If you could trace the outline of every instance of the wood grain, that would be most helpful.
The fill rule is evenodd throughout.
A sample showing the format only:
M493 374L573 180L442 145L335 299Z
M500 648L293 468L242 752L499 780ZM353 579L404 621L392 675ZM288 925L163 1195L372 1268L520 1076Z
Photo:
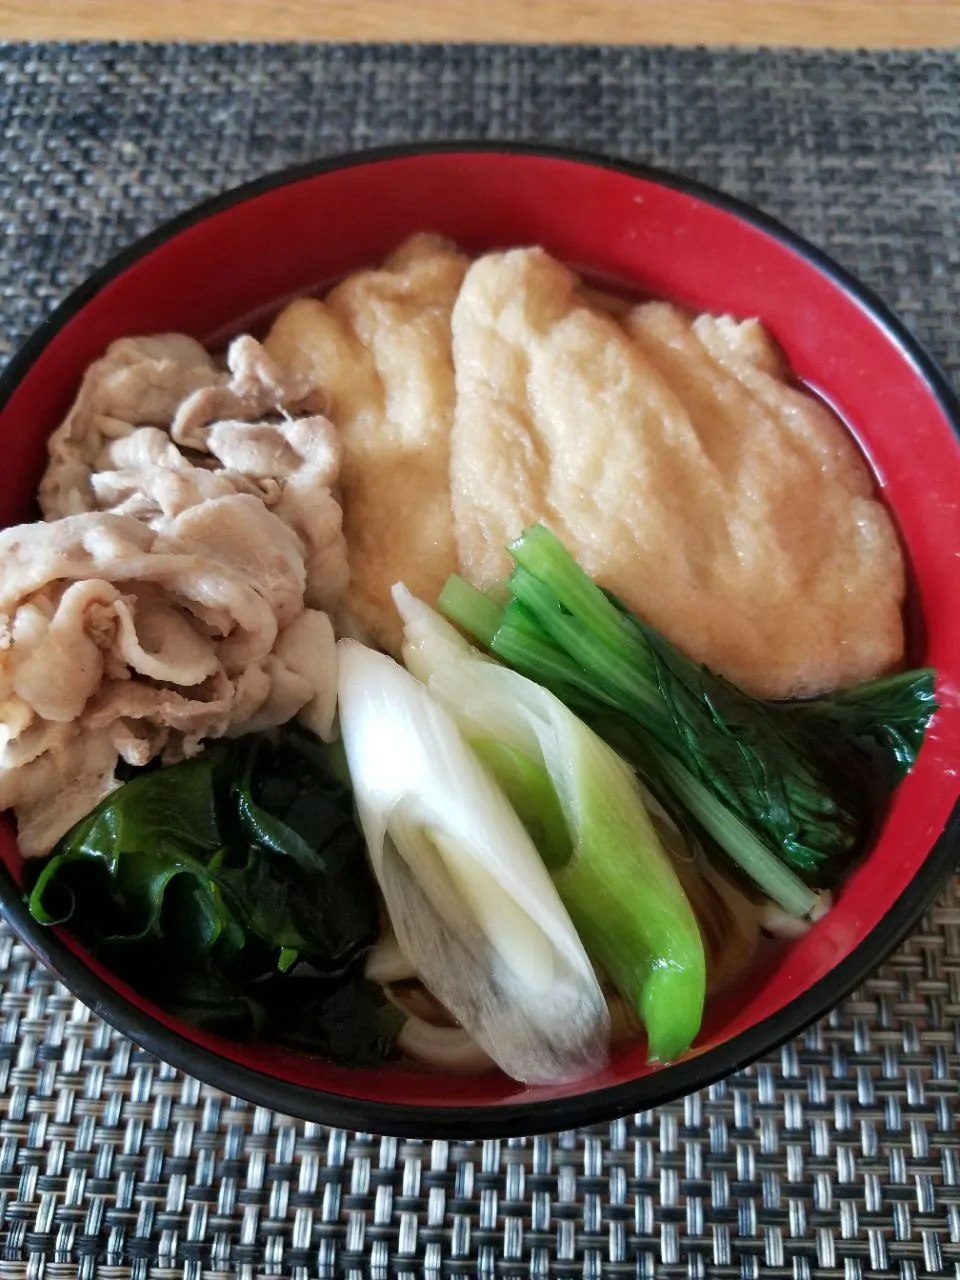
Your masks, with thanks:
M960 0L0 0L0 38L11 40L42 39L221 40L420 40L755 44L854 47L912 47L960 45Z

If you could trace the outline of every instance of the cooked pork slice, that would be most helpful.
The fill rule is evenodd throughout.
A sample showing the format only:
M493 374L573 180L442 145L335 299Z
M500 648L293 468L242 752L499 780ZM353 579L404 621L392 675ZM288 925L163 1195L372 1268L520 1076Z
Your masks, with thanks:
M326 401L324 392L314 379L295 369L291 371L277 363L259 342L248 335L243 335L232 341L227 354L228 371L217 384L200 388L182 401L170 421L170 435L179 446L210 451L206 440L210 427L220 421L253 422L278 415L322 414Z
M47 520L98 508L90 484L91 473L106 441L126 436L137 426L168 426L181 402L196 390L214 385L222 376L210 356L199 343L181 334L123 339L111 344L102 358L94 362L85 373L78 396L64 422L53 434L48 444L50 462L40 485L39 499Z
M251 336L236 338L227 352L226 367L219 367L194 341L179 334L114 343L88 371L74 406L50 442L50 462L39 493L47 520L85 511L107 511L136 518L159 533L190 508L222 498L248 494L276 512L304 542L307 604L322 609L335 609L345 593L349 575L338 492L341 449L337 431L321 413L327 398L313 377L300 369L286 370ZM143 409L138 408L137 387L144 391Z
M0 769L0 809L16 809L19 850L24 857L43 856L51 850L60 837L119 785L114 775L118 754L109 732L90 732L73 736L63 744L50 748L31 762L12 769Z
M273 727L304 711L308 724L329 733L336 696L336 664L330 660L332 629L326 615L304 610L305 565L302 539L256 497L235 494L187 508L158 533L132 517L94 512L16 527L0 533L0 807L16 809L25 857L45 853L72 824L113 788L117 757L141 766L158 754L168 763L197 753L204 739Z

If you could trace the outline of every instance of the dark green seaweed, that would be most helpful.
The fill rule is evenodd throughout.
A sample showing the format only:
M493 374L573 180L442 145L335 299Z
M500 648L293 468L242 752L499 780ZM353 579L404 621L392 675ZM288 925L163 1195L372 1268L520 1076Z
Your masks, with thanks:
M169 767L143 769L64 836L31 885L28 907L41 924L63 923L111 969L145 995L195 1025L242 1040L261 1034L282 1042L299 1041L313 1010L312 1051L344 1061L366 1058L391 1040L399 1019L361 976L363 953L379 936L377 893L353 810L352 796L336 760L320 742L297 729L212 744L199 756Z

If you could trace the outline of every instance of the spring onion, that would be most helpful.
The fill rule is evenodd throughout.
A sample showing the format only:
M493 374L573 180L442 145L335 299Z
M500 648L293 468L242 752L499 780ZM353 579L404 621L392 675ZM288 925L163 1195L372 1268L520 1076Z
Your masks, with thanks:
M587 1075L604 1064L609 1036L609 1017L600 987L578 935L527 832L500 789L466 745L452 717L418 681L393 660L348 639L339 642L339 694L341 729L361 823L398 944L426 987L502 1069L515 1078L536 1083L567 1081Z
M483 657L432 609L399 586L393 594L405 626L403 654L406 664L456 720L462 732L525 815L532 809L539 820L538 842L561 897L589 951L635 1009L646 1029L650 1059L665 1062L681 1056L699 1029L705 990L705 956L695 916L643 803L635 775L619 756L550 692L534 682Z

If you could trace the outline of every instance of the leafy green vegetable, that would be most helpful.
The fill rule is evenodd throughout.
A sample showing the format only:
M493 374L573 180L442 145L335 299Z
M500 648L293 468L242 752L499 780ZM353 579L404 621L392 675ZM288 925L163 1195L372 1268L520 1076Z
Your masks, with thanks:
M264 735L213 744L201 755L165 769L147 768L114 793L66 835L39 872L29 897L30 911L40 923L66 923L107 964L145 994L195 1024L243 1038L277 1027L277 980L301 960L308 961L323 1000L353 977L352 968L378 934L377 893L353 816L351 793L329 765L323 745L296 729L275 738Z
M628 619L650 651L656 686L672 720L673 736L663 743L694 778L710 789L729 810L762 835L789 865L811 882L820 883L824 864L849 858L864 833L864 815L852 790L836 788L821 760L806 745L792 722L702 667L689 661L656 633L634 619Z
M594 724L616 725L621 749L624 731L633 739L631 757L655 789L674 797L754 880L789 911L804 915L817 905L795 873L814 886L833 883L865 839L875 819L880 778L865 753L866 746L888 758L893 782L911 767L936 704L932 671L908 672L807 703L781 704L759 702L688 658L590 580L546 527L533 525L509 549L517 564L508 582L513 598L494 620L487 596L482 610L470 608L468 584L448 584L440 600L441 608L506 662L543 683ZM472 627L482 617L482 630Z
M893 782L901 780L912 767L924 739L927 724L937 708L934 670L927 668L898 673L823 697L785 706L784 710L803 722L806 731L828 740L839 732L843 737L871 741L889 757Z
M460 618L465 629L488 646L501 622L502 608L488 596L472 587L457 575L451 575L444 588L437 606L441 611Z
M584 670L545 634L536 640L518 628L506 608L489 646L494 654L517 671L545 686L592 726L636 768L647 785L668 807L671 799L700 824L703 830L784 910L799 917L816 913L819 905L818 897L780 858L764 841L667 751L662 748L660 739L643 726L650 708L618 704L615 686ZM469 630L461 615L450 610L446 589L440 600L446 602L450 619ZM470 587L464 582L455 599L462 600ZM663 714L659 716L660 726L668 733L668 722Z

